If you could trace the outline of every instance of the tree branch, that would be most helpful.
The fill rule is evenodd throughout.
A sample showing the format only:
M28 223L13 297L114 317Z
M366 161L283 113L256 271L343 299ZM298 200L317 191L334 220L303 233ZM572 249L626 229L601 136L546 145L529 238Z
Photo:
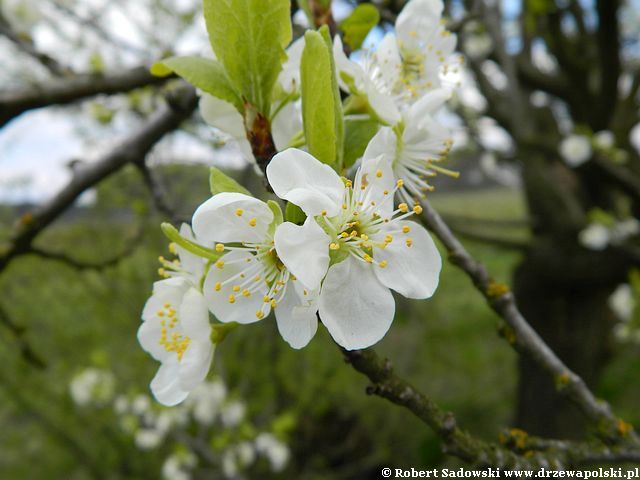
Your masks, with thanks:
M178 225L185 222L189 224L189 219L182 218L171 205L170 206L166 199L166 193L164 188L157 180L154 175L154 173L148 166L143 158L140 162L136 162L135 166L139 171L148 190L155 206L158 211L169 218L173 224Z
M528 355L554 378L560 391L574 402L591 422L598 426L598 434L609 441L618 440L626 436L637 442L637 438L633 432L621 427L625 424L614 415L608 403L595 397L583 380L563 363L528 323L518 309L513 295L506 285L495 282L489 275L484 266L472 257L454 235L439 215L427 201L422 201L423 210L422 218L427 227L436 235L448 250L449 260L467 274L495 312L506 322L505 336L518 351Z
M49 80L41 84L15 90L8 90L0 91L0 128L17 116L29 110L54 105L67 104L100 94L112 94L126 92L146 86L166 82L167 78L153 77L146 67L139 67L117 73L101 75L85 74L62 79Z
M170 98L167 105L157 112L137 131L96 162L77 172L68 184L52 199L33 212L23 215L7 247L0 251L0 271L2 271L14 257L27 253L31 250L33 241L45 228L62 214L86 190L95 185L127 164L140 161L164 135L178 128L180 124L192 114L197 104L197 98L194 89L190 87L183 87Z
M15 323L11 318L9 314L1 304L0 307L0 323L6 327L14 336L18 344L19 349L23 359L29 364L41 370L46 368L46 363L34 350L26 338L25 339L26 328Z

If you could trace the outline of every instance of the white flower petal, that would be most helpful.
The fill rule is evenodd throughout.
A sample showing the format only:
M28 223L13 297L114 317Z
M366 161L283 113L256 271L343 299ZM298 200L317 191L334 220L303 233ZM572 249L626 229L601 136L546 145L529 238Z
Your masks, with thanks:
M379 72L381 76L380 78L387 87L393 88L399 80L399 76L402 71L402 61L396 37L393 33L387 33L378 46L374 56L375 61L380 68Z
M157 401L166 406L173 406L179 404L188 396L188 392L181 389L179 374L179 367L177 357L174 357L174 359L166 362L161 365L157 373L151 383L151 389L153 394Z
M273 120L271 125L273 138L277 151L285 150L293 137L303 130L303 126L302 121L301 102L298 101L289 103L283 107Z
M282 337L292 348L299 349L307 345L317 331L317 313L318 309L317 300L317 291L313 292L306 290L295 281L289 283L287 291L275 311L276 318L278 329ZM303 295L305 290L308 295Z
M361 349L366 348L374 344L384 337L394 319L395 305L393 297L389 289L380 283L373 271L371 265L351 257L346 260L331 267L323 284L320 296L319 307L320 316L322 321L335 341L347 350Z
M231 103L219 99L208 94L203 94L199 103L199 107L201 115L207 124L224 132L239 140L246 139L243 117Z
M363 155L363 163L368 160L374 159L383 154L388 162L392 163L395 157L396 151L396 136L391 127L381 127L379 131L376 133L367 146Z
M177 245L176 246L177 254L180 261L181 268L187 275L187 279L194 285L196 286L203 274L205 261L203 258L196 255ZM190 241L196 242L192 229L188 224L183 223L180 228L180 235Z
M147 352L156 360L161 362L176 354L167 351L159 342L161 336L161 330L162 328L159 320L157 321L144 321L140 326L137 333L138 340L142 348Z
M344 188L344 184L336 172L329 166L320 162L311 155L301 150L290 148L274 156L267 168L267 178L276 195L299 206L308 215L318 215L325 209L330 217L337 214L340 208Z
M288 93L294 93L300 89L300 69L301 57L305 44L304 36L303 35L288 47L286 51L288 58L284 64L278 80L284 91Z
M190 288L185 294L179 308L178 317L181 325L186 335L193 339L200 340L210 338L211 329L208 311L203 295L199 291L194 288Z
M206 377L210 367L213 358L214 348L209 338L199 340L191 340L179 363L179 380L181 389L189 392L201 383Z
M440 26L441 15L444 7L442 0L410 0L399 14L395 25L397 34L402 44L409 48L414 48L421 38L429 35Z
M383 249L375 249L374 258L377 262L387 261L386 268L374 267L377 276L381 283L408 298L422 299L431 297L438 286L439 276L442 264L441 257L429 233L420 225L414 222L402 221L393 223L388 229L382 230L378 235L381 241L390 229L394 230L393 241ZM410 228L409 232L404 234L401 230L404 226ZM412 242L410 248L405 241L410 238Z
M354 184L354 191L357 196L359 201L365 205L369 205L373 206L375 211L383 218L389 218L394 210L393 193L396 181L392 167L387 155L381 155L375 158L368 158L364 160L356 173Z
M341 74L345 74L351 78L357 88L362 88L365 82L366 74L360 65L350 60L344 52L342 41L340 36L336 35L334 39L333 47L336 69L338 73L338 82L341 89L354 94L365 93L356 91L350 92L349 88L343 79Z
M274 236L275 246L278 256L291 273L308 288L313 290L319 288L320 283L326 274L329 264L329 250L330 238L318 224L313 217L308 217L302 227L289 222L282 223L276 230Z
M417 102L412 105L407 113L407 124L420 124L425 117L431 117L451 96L451 92L441 88L438 88L425 93Z
M372 82L367 84L366 92L369 103L371 107L380 118L389 125L396 125L401 119L401 115L392 97L380 92Z
M215 266L211 267L206 277L203 288L203 293L210 311L223 323L236 322L244 324L259 321L255 313L264 306L268 308L265 311L265 317L269 312L271 308L264 304L263 299L268 290L264 280L263 265L250 253L239 251L232 251L221 258L225 263L222 269ZM237 292L233 290L234 286L241 284L249 280L247 288L256 284L260 287L248 297L242 296L242 289ZM256 267L245 274L245 278L238 277L232 281L220 286L220 290L216 290L216 283L221 283L251 267ZM257 282L253 281L257 274L262 278ZM234 303L229 301L231 295L233 295Z
M249 242L256 243L264 240L270 224L273 219L273 214L267 204L259 200L241 193L229 192L224 192L215 195L198 207L193 216L192 224L194 233L199 240L207 242Z

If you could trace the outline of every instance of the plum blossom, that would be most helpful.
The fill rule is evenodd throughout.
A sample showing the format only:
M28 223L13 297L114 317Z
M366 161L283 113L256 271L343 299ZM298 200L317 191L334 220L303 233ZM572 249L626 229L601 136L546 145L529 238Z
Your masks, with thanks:
M609 298L608 303L610 307L616 315L621 321L627 322L631 320L633 312L635 308L635 301L632 288L630 284L625 283L619 285Z
M91 367L84 370L73 378L69 386L70 394L75 404L79 406L86 406L92 403L99 405L103 405L111 400L114 392L115 379L112 373L106 370Z
M561 142L559 150L561 155L568 166L575 168L585 163L591 158L592 152L591 144L589 138L583 135L572 134L567 137Z
M205 379L213 357L214 347L210 339L211 331L206 303L201 293L186 277L178 276L154 283L153 294L145 305L142 315L143 322L138 331L138 339L142 347L162 364L151 383L151 389L156 399L164 405L173 406L183 401L193 389Z
M447 157L453 143L449 130L445 128L433 120L432 115L449 97L448 93L441 89L437 89L428 93L403 113L403 122L394 128L388 127L382 127L370 142L363 156L363 162L376 161L381 156L391 165L395 178L403 180L403 185L400 189L400 194L405 202L424 197L425 192L433 190L432 186L428 184L429 179L439 173L456 176L456 173L436 165Z
M143 322L138 331L138 339L142 347L156 359L161 362L161 366L151 383L151 390L158 401L165 405L172 406L183 401L193 389L205 379L213 357L214 347L210 339L211 331L208 313L199 285L204 272L204 259L172 243L169 249L178 256L178 260L170 262L160 256L160 261L163 266L159 271L161 275L169 278L155 282L152 295L145 304L142 315ZM193 233L188 225L183 224L180 231L182 236L189 240L195 240Z
M357 171L354 182L342 180L333 169L321 163L308 153L295 149L289 149L276 155L267 168L267 176L274 191L278 196L299 206L307 216L305 225L311 221L319 223L324 231L321 237L331 252L331 265L321 286L318 304L320 317L335 341L348 350L365 348L377 342L385 335L393 320L395 305L390 288L406 297L419 299L430 297L436 289L442 260L433 241L424 227L405 219L423 210L418 204L412 207L403 202L394 209L393 196L403 181L396 181L390 163L381 156L366 162ZM308 263L303 257L309 256L305 251L297 253L301 261L289 262L288 267L294 275L303 275Z
M364 52L362 65L350 59L344 54L341 40L337 36L334 41L334 54L341 88L349 93L367 99L371 108L384 123L394 125L401 120L400 111L424 95L427 91L440 85L440 73L446 73L449 68L449 60L456 44L456 37L443 27L441 18L443 7L442 0L410 0L400 14L396 23L396 34L387 33L374 52Z
M210 269L204 282L204 296L211 312L222 322L252 323L261 320L274 310L279 331L285 340L294 348L302 348L313 336L317 328L317 291L329 265L328 238L320 226L311 219L301 226L287 222L279 224L282 220L275 217L269 205L252 197L240 193L224 192L214 196L199 207L193 215L193 227L198 239L215 244L215 250L223 255ZM291 268L303 265L298 275L291 275Z

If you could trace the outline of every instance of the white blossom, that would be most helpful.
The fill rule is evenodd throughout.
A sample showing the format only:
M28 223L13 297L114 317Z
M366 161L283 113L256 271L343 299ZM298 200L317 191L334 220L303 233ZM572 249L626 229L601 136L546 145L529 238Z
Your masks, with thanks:
M69 387L71 396L75 404L81 406L85 406L92 403L99 405L103 405L109 402L113 396L114 391L115 381L113 374L108 371L96 368L87 368L72 379Z
M396 22L395 34L387 33L374 52L365 52L362 66L347 58L343 51L342 42L338 36L334 41L334 55L341 88L350 93L367 99L370 106L380 119L389 125L395 125L400 119L400 110L422 97L429 90L440 86L440 75L447 73L450 67L450 58L456 44L456 36L445 29L442 23L443 4L441 0L410 0L403 9Z
M188 405L192 410L192 415L197 422L202 425L212 425L219 413L221 405L227 394L225 385L219 381L213 382L204 382L193 391L188 400Z
M182 452L179 454L174 454L168 457L163 464L162 469L162 475L165 480L190 480L192 477L190 472L195 466L197 462L196 456L189 452L186 453Z
M329 257L325 240L327 236L315 222L310 221L301 226L286 222L278 225L274 223L274 214L270 207L262 201L240 193L224 192L214 196L199 207L193 215L193 227L198 238L216 244L215 249L224 255L210 268L204 283L204 294L210 311L222 322L252 323L261 320L274 310L279 331L285 340L294 348L300 348L307 344L317 329L317 291L328 267ZM295 276L291 274L291 266L302 262L306 266ZM286 182L286 172L283 178Z
M272 470L277 473L283 471L290 459L290 451L286 444L280 442L274 435L264 432L259 434L255 441L256 449L260 454L264 456L269 460Z
M631 318L636 305L636 303L631 286L625 283L619 285L609 298L608 302L611 309L621 321L628 322Z
M381 156L391 165L396 179L403 179L403 185L401 191L405 201L415 198L420 198L424 197L425 192L433 190L427 181L439 172L449 175L456 175L455 173L436 165L448 156L453 142L449 130L445 128L433 120L433 113L449 98L449 94L443 90L437 89L428 93L403 113L403 119L402 123L393 128L389 127L382 127L369 143L363 157L363 162L376 161Z
M324 242L331 252L331 265L322 284L319 299L319 312L323 322L336 342L347 349L365 348L379 341L385 335L393 320L396 305L389 288L409 298L429 298L436 289L441 265L441 258L428 232L418 224L404 219L422 210L418 204L411 208L404 202L394 209L393 196L403 182L395 180L390 163L381 156L366 162L358 169L354 182L343 181L335 171L301 150L290 149L276 155L267 168L267 176L274 191L278 196L299 206L307 216L306 224L317 221L325 231L308 243ZM298 261L286 263L291 272L299 277L309 268L308 253L298 252Z
M603 130L596 133L593 138L594 144L599 148L603 150L608 150L614 147L615 143L615 136L611 131L607 130Z
M134 438L134 442L137 448L141 450L151 450L157 448L165 437L160 431L150 428L144 428L137 431Z
M609 230L607 227L599 223L591 223L579 233L579 242L585 247L589 249L598 251L603 250L607 247L610 241L611 237Z
M243 420L245 415L246 409L245 405L241 402L237 400L229 402L225 404L220 413L220 417L222 422L225 427L230 428L238 426Z
M205 379L213 357L214 347L210 339L211 331L206 304L201 292L185 277L177 276L154 283L153 294L145 305L142 316L143 322L138 331L138 339L142 347L162 364L151 383L151 389L156 399L164 405L172 406L182 402L195 387Z
M589 138L583 135L572 134L565 138L560 145L560 153L567 164L571 167L575 168L585 163L591 158L592 152L591 144Z

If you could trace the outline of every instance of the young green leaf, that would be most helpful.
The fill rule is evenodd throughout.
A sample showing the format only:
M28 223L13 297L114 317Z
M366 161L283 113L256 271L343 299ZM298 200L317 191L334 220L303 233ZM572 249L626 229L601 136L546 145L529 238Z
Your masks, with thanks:
M172 72L175 73L203 91L228 102L234 105L237 110L242 114L244 110L243 102L231 83L222 65L217 61L200 57L190 56L182 57L170 57L154 64L151 68L151 73L157 76L166 76Z
M340 28L344 33L344 42L353 50L359 49L370 31L374 27L379 23L380 17L378 9L374 5L368 4L361 4L356 7L350 15L341 23Z
M309 152L322 162L334 166L337 170L341 169L344 134L343 117L333 60L332 49L327 28L323 27L320 32L308 31L305 35L305 47L303 51L301 62L301 77L302 107L304 132Z
M374 120L368 118L358 119L347 119L345 121L344 163L344 166L348 168L354 164L356 160L362 156L369 142L377 132L379 128L379 123Z
M204 0L204 14L211 45L216 56L224 67L228 76L243 98L253 105L259 113L268 118L270 107L271 93L286 57L285 48L291 41L292 35L289 0Z
M214 195L224 192L236 192L251 196L251 193L236 181L232 178L228 176L216 167L211 167L209 181L211 194Z

